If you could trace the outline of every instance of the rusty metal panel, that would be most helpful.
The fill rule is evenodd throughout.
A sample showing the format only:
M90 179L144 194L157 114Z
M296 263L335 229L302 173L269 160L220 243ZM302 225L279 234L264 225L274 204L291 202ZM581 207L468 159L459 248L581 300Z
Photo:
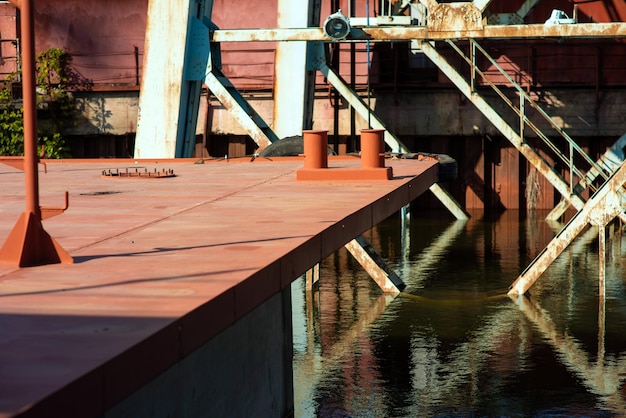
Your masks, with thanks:
M497 39L533 39L552 38L556 39L569 38L626 38L626 25L622 23L588 23L565 25L554 25L550 26L542 24L510 25L498 25L479 27L472 26L459 28L453 25L447 26L442 22L434 29L414 26L408 27L373 27L353 28L349 40L364 42L368 40L374 42L393 41L417 39L434 40L457 39L484 39L488 38ZM321 28L282 29L267 28L263 29L222 29L214 31L211 40L215 42L264 42L287 41L329 41Z
M429 31L473 30L481 30L483 26L483 19L481 11L472 3L463 3L459 2L451 3L441 3L431 2L428 8L428 27Z

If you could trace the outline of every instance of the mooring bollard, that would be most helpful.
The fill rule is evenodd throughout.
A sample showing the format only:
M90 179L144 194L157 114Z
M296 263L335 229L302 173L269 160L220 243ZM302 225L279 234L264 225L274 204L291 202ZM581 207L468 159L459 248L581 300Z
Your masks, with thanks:
M365 130L361 130L361 168L381 168L385 166L384 157L384 142L383 138L385 130L381 129L369 129Z
M322 130L303 130L304 152L304 169L313 169L328 168L328 131Z

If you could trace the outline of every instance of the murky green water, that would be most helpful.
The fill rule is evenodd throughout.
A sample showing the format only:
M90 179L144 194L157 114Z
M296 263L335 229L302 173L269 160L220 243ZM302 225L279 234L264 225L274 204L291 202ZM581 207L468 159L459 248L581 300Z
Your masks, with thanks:
M606 298L602 304L598 297L598 231L591 230L578 238L541 277L531 289L531 298L514 301L504 295L510 285L555 233L539 212L537 220L519 221L516 211L508 211L495 221L485 221L476 213L469 222L454 221L445 213L438 215L413 214L405 229L398 214L364 235L408 284L404 292L396 298L385 296L345 249L323 261L319 291L307 292L303 278L293 284L295 416L299 417L538 416L626 416L626 242L617 236L608 247Z

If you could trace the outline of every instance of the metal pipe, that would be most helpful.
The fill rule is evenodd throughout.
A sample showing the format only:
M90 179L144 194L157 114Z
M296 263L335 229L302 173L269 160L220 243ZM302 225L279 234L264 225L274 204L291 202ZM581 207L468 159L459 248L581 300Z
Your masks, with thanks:
M33 0L20 0L19 4L20 10L20 20L22 31L22 72L23 94L24 134L24 150L25 158L24 162L26 190L26 211L35 214L37 219L41 218L39 203L39 194L37 166L38 162L37 153L37 129L35 83L35 56L34 33Z

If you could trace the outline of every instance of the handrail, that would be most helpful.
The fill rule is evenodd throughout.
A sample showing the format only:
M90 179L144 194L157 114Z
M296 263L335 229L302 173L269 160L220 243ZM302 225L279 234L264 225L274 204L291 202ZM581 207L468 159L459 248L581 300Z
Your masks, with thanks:
M573 188L573 174L582 180L586 178L586 174L573 164L573 155L574 151L582 157L605 181L609 177L598 163L590 158L588 154L559 126L553 120L524 90L520 85L513 80L510 76L474 39L470 39L471 51L471 59L451 40L446 41L470 67L472 79L469 83L474 86L474 79L476 72L481 78L515 113L520 121L520 137L523 137L524 126L529 127L556 155L570 170L570 188ZM497 85L491 81L488 77L475 63L475 49L481 52L486 59L498 70L518 93L520 97L520 106L516 106ZM527 101L559 134L568 143L570 152L569 158L561 152L557 146L532 122L524 111L524 105ZM590 183L587 185L594 191L598 189Z
M514 87L525 100L542 115L547 122L569 143L570 143L577 152L592 166L598 169L599 167L594 160L592 160L564 130L554 122L554 121L528 94L525 90L509 76L506 72L487 52L475 39L469 39L473 46L479 49L483 54L494 66ZM609 179L607 174L601 173L605 180Z

